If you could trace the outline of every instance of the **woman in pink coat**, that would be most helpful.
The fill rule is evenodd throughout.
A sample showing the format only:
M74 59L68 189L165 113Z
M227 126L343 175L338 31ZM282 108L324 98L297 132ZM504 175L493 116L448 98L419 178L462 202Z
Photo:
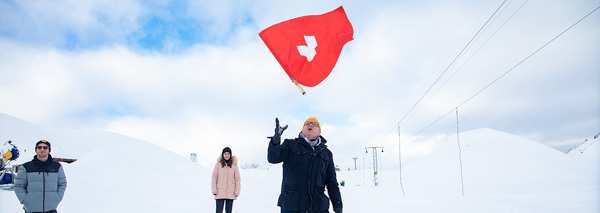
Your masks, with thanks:
M237 158L231 155L231 150L229 147L225 147L222 152L221 156L218 158L212 174L212 192L215 197L216 201L216 213L222 213L225 202L225 207L226 213L231 213L232 209L233 201L236 200L240 193L241 187L241 179L239 171L237 164Z

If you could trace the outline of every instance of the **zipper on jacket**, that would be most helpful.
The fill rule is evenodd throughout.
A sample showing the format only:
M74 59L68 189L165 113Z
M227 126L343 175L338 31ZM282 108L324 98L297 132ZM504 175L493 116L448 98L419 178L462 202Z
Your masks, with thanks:
M300 143L303 145L308 146L313 150L311 154L311 158L309 166L308 179L308 186L307 186L309 198L310 200L310 209L306 212L312 212L314 207L312 194L311 191L311 179L313 166L315 157L326 148L324 147L319 147L325 145L321 143L320 144L315 146L315 147L310 146L305 140L305 144Z
M315 146L314 149L313 153L311 153L311 160L309 166L309 174L308 187L308 191L310 202L310 210L307 212L312 212L314 209L314 203L311 191L311 183L312 171L314 163L314 158L315 160L316 156L320 154L325 148L320 148L317 146Z
M42 207L43 211L41 212L45 212L45 193L46 195L45 186L45 178L44 173L42 173L43 179L43 203L42 201L43 206Z
M315 156L317 155L317 152L315 151L314 150L312 154L311 152L311 160L309 165L309 169L308 186L308 191L310 202L310 211L313 211L314 207L312 194L311 189L311 181L313 165Z
M229 170L225 167L227 167L227 165L223 167L225 169L225 173L226 173L224 178L225 180L225 186L224 193L227 198L228 187L229 183L228 180L229 182L228 176L229 178Z

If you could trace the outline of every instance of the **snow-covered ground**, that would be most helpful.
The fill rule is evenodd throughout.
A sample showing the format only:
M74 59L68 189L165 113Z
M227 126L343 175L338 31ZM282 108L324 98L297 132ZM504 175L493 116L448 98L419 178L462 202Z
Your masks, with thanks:
M399 170L385 170L380 172L378 187L373 186L373 172L368 170L338 171L338 180L347 183L341 189L345 212L570 212L600 212L600 167L597 138L583 144L578 154L565 154L534 141L489 129L480 129L460 133L460 151L455 137L451 137L429 156L403 163L401 187ZM37 126L0 113L0 139L3 143L9 139L21 149L21 157L15 163L19 164L32 159L34 143L42 138L52 142L52 156L79 159L73 164L63 164L68 182L66 194L58 209L62 213L97 212L214 212L214 200L210 191L210 176L214 161L207 165L195 163L151 143L111 133L82 130L65 130ZM276 205L281 179L281 165L266 165L266 143L264 151L256 154L265 156L265 165L257 169L242 169L242 190L239 199L234 202L234 212L280 212ZM22 212L22 208L12 191L0 191L0 213ZM218 157L218 153L214 156L203 156L207 159ZM239 160L244 165L244 159Z

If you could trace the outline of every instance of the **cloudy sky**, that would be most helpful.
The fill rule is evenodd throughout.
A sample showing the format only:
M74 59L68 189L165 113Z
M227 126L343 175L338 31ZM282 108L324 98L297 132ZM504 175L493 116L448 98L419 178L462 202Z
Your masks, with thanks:
M224 146L231 146L235 155L248 162L266 163L267 137L273 134L275 116L289 126L283 137L296 137L305 119L313 115L321 120L323 136L328 140L337 162L344 167L353 164L352 157L366 157L365 147L384 146L387 166L397 165L399 140L397 127L400 123L402 158L411 158L429 152L435 145L457 131L457 107L459 131L489 128L525 137L564 151L597 134L600 128L600 11L589 14L600 6L598 0L550 1L509 0L505 1L296 1L146 1L112 0L60 1L1 0L0 5L0 112L43 126L110 131L153 142L183 156L193 152L212 161ZM301 16L323 14L342 5L355 31L353 40L346 44L336 66L328 78L315 87L305 87L307 94L301 95L259 37L259 31L279 22Z

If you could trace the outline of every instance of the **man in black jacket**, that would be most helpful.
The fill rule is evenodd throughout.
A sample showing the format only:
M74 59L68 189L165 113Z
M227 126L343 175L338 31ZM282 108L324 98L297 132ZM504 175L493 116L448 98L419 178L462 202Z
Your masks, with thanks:
M326 188L333 206L334 212L338 213L342 213L342 202L335 171L335 166L332 153L325 144L327 142L321 135L321 127L317 118L311 117L305 121L302 131L296 139L286 139L281 144L281 135L288 125L281 127L277 118L276 119L275 135L271 138L268 149L268 162L274 164L283 162L283 177L280 196L278 202L282 213L293 212L307 212L316 213L329 212L329 199L325 194Z

